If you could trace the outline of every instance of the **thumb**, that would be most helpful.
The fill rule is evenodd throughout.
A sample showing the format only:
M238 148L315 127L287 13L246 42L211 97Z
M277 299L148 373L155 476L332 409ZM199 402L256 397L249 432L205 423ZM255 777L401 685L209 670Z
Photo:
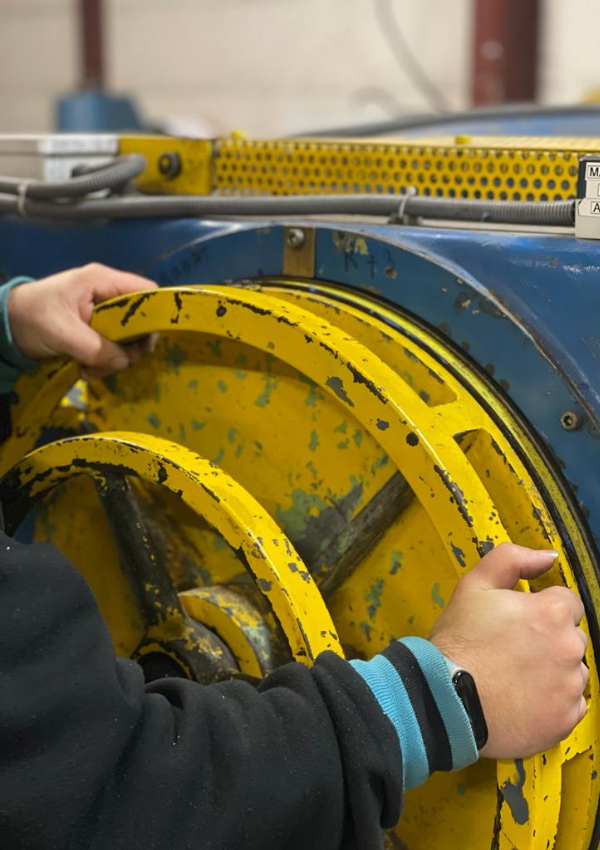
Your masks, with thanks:
M534 550L511 543L502 543L487 554L473 570L462 580L470 589L513 589L520 579L526 580L536 578L550 569L559 555L555 550Z
M100 373L109 373L119 371L129 365L130 358L124 347L105 338L82 321L78 321L72 328L70 334L66 336L62 348L63 352L77 360L83 365L92 368Z

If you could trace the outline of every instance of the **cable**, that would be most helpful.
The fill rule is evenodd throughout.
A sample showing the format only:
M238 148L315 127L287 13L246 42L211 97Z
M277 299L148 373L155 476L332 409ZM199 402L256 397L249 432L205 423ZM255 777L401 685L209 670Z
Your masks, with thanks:
M61 201L40 201L29 198L17 198L12 195L0 194L0 214L23 214L28 217L76 221L87 220L162 217L198 217L203 218L219 216L234 217L257 216L350 215L395 217L401 208L404 217L495 223L505 223L549 226L573 226L575 201L539 202L478 201L399 195L324 195L236 197L222 196L129 196L69 202Z
M0 177L0 193L19 196L25 209L25 199L53 200L82 197L98 191L120 189L144 171L146 167L146 161L143 156L134 153L118 157L98 168L62 181L23 180L18 178Z
M388 136L394 133L424 129L433 126L443 126L449 124L488 120L504 120L521 117L591 117L600 120L600 106L550 106L526 103L502 106L484 107L461 111L453 111L442 114L429 114L402 116L390 121L378 122L360 125L304 131L296 134L290 138L311 136L326 137L351 137Z
M412 51L393 12L393 0L375 0L375 9L377 21L382 34L394 56L398 64L411 81L416 89L420 91L434 110L438 112L444 112L449 111L451 107L445 96L440 89L430 78Z

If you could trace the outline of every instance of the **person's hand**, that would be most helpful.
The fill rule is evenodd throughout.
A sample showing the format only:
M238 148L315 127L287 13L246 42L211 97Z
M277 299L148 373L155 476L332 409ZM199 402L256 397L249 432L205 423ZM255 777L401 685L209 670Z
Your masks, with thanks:
M435 625L430 638L443 654L473 675L488 725L489 739L481 754L494 758L522 758L550 748L566 737L585 715L587 708L583 693L590 674L582 661L587 644L587 634L578 626L584 615L584 607L578 596L568 588L557 586L529 594L512 590L519 579L533 579L549 569L557 556L554 551L537 551L506 543L493 550L461 581L447 607Z
M137 275L118 271L96 263L83 266L36 281L16 286L10 293L8 299L8 316L14 343L23 354L33 359L40 359L63 355L73 357L83 365L86 375L97 377L119 371L137 360L153 344L150 338L124 345L117 344L103 337L89 326L94 306L113 297L156 288L155 283Z

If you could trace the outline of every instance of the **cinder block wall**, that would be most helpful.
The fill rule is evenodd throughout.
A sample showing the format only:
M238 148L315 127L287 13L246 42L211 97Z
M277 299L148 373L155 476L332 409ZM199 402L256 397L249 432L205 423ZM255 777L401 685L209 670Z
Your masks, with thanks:
M107 71L109 84L115 92L133 94L149 120L193 118L193 125L211 134L240 129L251 135L275 135L313 128L388 118L402 112L427 110L429 103L396 60L377 22L374 0L106 0ZM54 100L78 84L78 50L75 0L0 0L0 132L52 129ZM394 0L395 13L406 38L451 107L468 106L471 45L471 0ZM545 0L542 40L541 97L545 102L573 102L600 88L600 64L597 59L596 34L600 28L600 5L587 0Z

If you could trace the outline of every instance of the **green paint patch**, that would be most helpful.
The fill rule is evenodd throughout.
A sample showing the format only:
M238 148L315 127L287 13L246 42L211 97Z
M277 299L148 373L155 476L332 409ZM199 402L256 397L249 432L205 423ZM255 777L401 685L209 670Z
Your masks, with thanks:
M306 467L314 478L316 479L318 474L316 468L311 459L306 465Z
M352 436L356 446L360 448L361 445L363 440L363 433L360 429L356 429L358 430L355 430Z
M368 642L372 641L371 640L371 634L372 628L370 624L364 621L360 621L358 625L360 630L363 632Z
M319 445L319 438L317 433L314 429L311 433L309 443L309 450L314 452Z
M217 386L220 392L225 393L227 392L228 388L227 383L222 380L218 380L217 382Z
M222 357L222 341L219 337L214 340L207 341L207 346L215 358L218 358Z
M287 536L293 541L300 540L304 538L309 520L329 506L320 495L307 493L299 488L295 488L291 494L291 506L285 510L278 504L276 508L277 519Z
M178 376L180 367L187 361L188 357L187 352L175 343L165 349L165 362L169 371L172 372Z
M459 796L463 796L466 792L466 787L462 784L458 784L457 787L457 792Z
M340 433L345 434L347 431L347 423L345 420L333 429L335 433Z
M192 419L191 424L193 430L196 431L200 430L204 428L206 424L206 422L201 422L195 419Z
M179 425L179 441L183 444L185 444L186 439L186 435L185 428L182 422Z
M265 385L263 392L255 399L254 404L260 407L266 407L270 400L271 395L273 391L278 385L278 379L273 377L269 374L261 375Z
M212 458L211 462L217 465L220 464L223 459L225 451L223 447L221 447L218 452L216 456Z
M403 552L398 550L394 550L391 554L391 558L390 567L389 571L390 575L396 575L398 571L402 568Z
M316 406L318 396L317 395L317 389L315 383L310 383L308 394L304 402L305 405L313 407Z
M112 393L118 395L119 393L119 389L118 374L112 374L102 378L102 381L106 388Z
M213 551L220 551L227 548L228 544L222 536L215 534L212 541L212 547Z
M235 451L235 457L238 458L240 457L243 450L243 444L239 443Z
M369 603L367 609L367 613L370 620L374 619L381 604L381 599L385 582L383 579L379 578L373 584L369 590L364 596L364 600Z
M236 357L234 362L239 368L243 368L247 366L248 362L248 358L244 352L239 352Z
M337 448L340 449L347 449L349 445L349 440L348 438L344 440L337 443Z
M371 466L371 473L375 474L377 470L381 469L386 467L389 461L389 458L387 454L383 454L383 455L376 459Z
M229 443L233 444L235 441L239 432L237 428L235 428L231 427L230 429L229 427L227 438Z
M240 380L244 380L247 376L247 372L244 371L239 369L235 369L234 371L234 375Z
M161 421L157 414L153 412L145 419L152 427L156 429L160 428Z
M431 592L431 598L435 605L441 608L445 608L445 601L441 595L440 591L440 587L439 582L433 585Z
M197 389L199 385L199 381L197 379L193 379L188 382L188 387L192 389Z

